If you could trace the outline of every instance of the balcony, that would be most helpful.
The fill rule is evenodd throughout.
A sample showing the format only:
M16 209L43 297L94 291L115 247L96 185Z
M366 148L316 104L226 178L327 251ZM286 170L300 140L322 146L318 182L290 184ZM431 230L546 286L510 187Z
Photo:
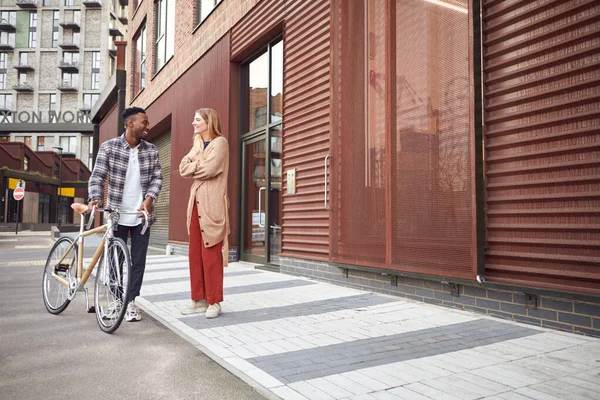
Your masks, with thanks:
M61 91L62 92L76 92L79 90L78 89L77 85L72 82L68 81L64 81L60 83L57 89Z
M28 63L20 63L15 65L12 67L18 70L18 71L23 72L33 71L35 70L33 66Z
M18 92L33 92L34 90L34 88L30 85L26 83L20 83L17 85L15 85L11 88L14 88L12 89Z
M83 0L82 2L85 7L92 8L101 8L102 6L102 0Z
M4 18L0 19L0 31L9 32L16 32L16 17L12 18Z
M111 24L111 25L109 28L109 35L113 37L120 37L125 35L121 32L121 29L116 25L118 24Z
M17 0L16 3L17 6L22 8L25 9L36 9L38 6L38 0Z
M75 31L79 31L80 29L80 17L76 18L72 15L65 15L62 20L59 21L59 25L64 28L67 29L71 29Z
M79 42L78 40L74 40L68 39L70 40L63 40L63 41L59 43L59 47L60 47L64 50L79 50Z
M72 62L66 61L61 61L58 67L60 69L65 72L78 72L79 70L78 62L76 61L70 61Z

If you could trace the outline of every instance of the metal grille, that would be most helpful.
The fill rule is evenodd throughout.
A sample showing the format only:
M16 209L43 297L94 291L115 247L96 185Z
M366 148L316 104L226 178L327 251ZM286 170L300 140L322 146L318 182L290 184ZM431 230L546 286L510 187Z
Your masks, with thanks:
M163 182L161 191L158 199L155 205L156 220L151 229L150 240L150 244L156 246L164 246L168 243L169 223L169 210L170 188L171 156L171 132L167 131L156 138L152 142L157 148L159 152L159 158L161 165Z
M487 224L486 274L491 281L595 294L600 294L600 139L598 128L600 124L600 1L574 1L484 1L485 142L486 156Z
M335 261L379 266L406 271L469 278L474 276L473 252L471 148L472 120L470 84L471 76L469 30L470 19L467 1L429 2L410 0L391 2L392 10L386 10L386 1L367 0L363 2L336 1L334 73L336 87L334 105L336 137L335 149L334 222L332 233L332 257Z

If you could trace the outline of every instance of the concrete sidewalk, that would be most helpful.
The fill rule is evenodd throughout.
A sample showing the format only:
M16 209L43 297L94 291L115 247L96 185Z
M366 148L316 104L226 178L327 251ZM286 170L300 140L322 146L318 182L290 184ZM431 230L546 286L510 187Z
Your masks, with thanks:
M187 258L175 256L149 256L142 294L138 302L145 311L185 338L221 365L271 398L298 399L600 399L600 339L555 331L483 316L476 314L357 290L292 276L254 269L251 264L233 263L225 270L223 313L219 318L208 320L202 315L182 316L178 310L189 302L189 276Z

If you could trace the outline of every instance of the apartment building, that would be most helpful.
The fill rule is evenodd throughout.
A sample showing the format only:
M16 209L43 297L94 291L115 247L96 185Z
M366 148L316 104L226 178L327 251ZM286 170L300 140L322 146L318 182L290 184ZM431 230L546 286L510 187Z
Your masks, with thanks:
M89 113L115 69L116 49L113 42L126 35L127 7L116 0L0 0L0 142L24 142L35 151L58 151L57 147L61 148L63 155L72 156L79 159L91 169L93 165L93 127L89 120Z

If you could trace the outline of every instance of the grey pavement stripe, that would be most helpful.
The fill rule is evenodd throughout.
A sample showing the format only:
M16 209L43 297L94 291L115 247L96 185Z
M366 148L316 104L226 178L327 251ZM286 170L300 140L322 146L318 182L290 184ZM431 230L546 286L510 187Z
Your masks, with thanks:
M288 306L274 307L236 312L228 312L224 313L217 319L195 318L184 318L180 320L194 329L201 329L240 324L303 316L314 315L343 310L355 309L398 301L394 299L372 294L363 294L359 295L308 302Z
M146 281L144 281L144 286L149 285L164 284L168 283L185 282L189 282L189 276L185 276L183 277L178 277L161 279L157 279ZM242 276L260 274L264 272L259 271L251 270L249 271L238 271L224 274L225 280L229 277ZM150 270L146 272L158 272L154 271ZM159 271L162 272L163 270Z
M538 334L540 331L507 323L484 319L374 338L357 340L339 344L323 346L311 349L301 350L266 356L250 358L245 360L285 383L291 383L382 365L448 353Z
M317 284L314 282L293 279L284 281L266 283L250 285L230 287L224 289L224 295L240 294L245 293L266 291L289 288ZM172 293L159 295L143 296L144 299L150 302L159 302L179 300L189 300L189 291L184 292Z

